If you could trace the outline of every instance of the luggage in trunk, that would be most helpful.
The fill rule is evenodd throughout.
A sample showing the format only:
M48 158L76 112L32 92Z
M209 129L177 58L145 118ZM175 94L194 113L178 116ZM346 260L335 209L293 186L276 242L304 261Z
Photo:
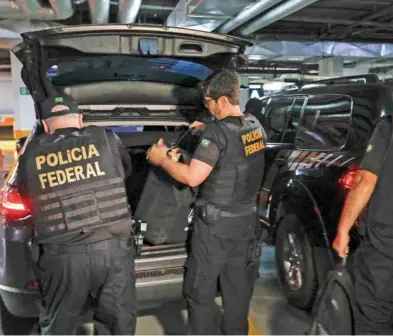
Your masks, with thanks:
M154 245L173 243L185 243L187 237L189 221L188 219L192 208L195 197L193 190L189 187L179 183L173 179L164 171L158 168L151 168L148 174L147 179L134 215L136 219L142 220L147 223L147 230L144 235L146 241Z
M145 241L153 245L182 243L186 242L188 234L188 229L191 219L190 215L192 210L193 204L196 199L197 188L190 188L189 186L179 183L163 170L159 168L151 166L147 175L147 178L137 204L134 216L137 220L141 220L147 222L147 230L144 235ZM190 128L179 136L173 147L179 147L182 151L181 162L189 161L198 144L200 136L203 130Z

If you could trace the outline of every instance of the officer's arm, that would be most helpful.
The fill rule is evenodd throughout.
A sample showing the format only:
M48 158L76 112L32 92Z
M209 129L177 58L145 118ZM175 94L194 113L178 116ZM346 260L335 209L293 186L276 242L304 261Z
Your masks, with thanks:
M365 207L369 201L374 190L377 182L378 177L373 173L366 170L359 170L355 178L355 182L352 188L347 197L341 216L338 227L338 233L348 233Z
M213 167L197 159L192 159L189 165L174 161L169 158L165 158L161 165L161 167L169 173L173 178L182 183L194 187L199 186L209 175L212 171Z
M369 201L377 183L381 168L384 160L387 153L392 133L391 124L389 120L383 119L376 127L374 132L371 138L364 157L362 161L353 186L347 197L341 216L338 227L338 233L348 233Z
M180 182L188 185L192 187L198 186L205 181L215 166L220 156L220 154L223 149L222 143L223 141L220 136L220 133L215 124L206 125L206 128L194 153L191 161L189 165L176 162L166 157L162 163L162 167L174 178Z

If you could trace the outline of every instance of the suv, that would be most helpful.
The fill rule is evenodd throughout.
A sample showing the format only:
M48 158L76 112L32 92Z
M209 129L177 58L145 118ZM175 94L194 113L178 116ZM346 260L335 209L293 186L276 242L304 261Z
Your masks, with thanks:
M106 25L102 26L75 26L52 29L22 34L23 42L12 50L23 64L22 77L36 104L37 123L21 149L21 154L29 140L43 133L39 103L47 94L66 93L74 97L83 113L85 125L96 125L113 129L120 137L129 150L135 171L131 181L133 193L130 203L134 211L138 196L135 192L141 193L147 176L146 150L161 137L170 145L174 144L192 121L196 120L203 110L202 98L197 84L218 68L227 67L235 69L245 64L244 50L252 43L237 38L192 30L166 27L129 25ZM0 195L0 266L1 322L14 316L26 317L32 324L38 313L34 300L40 295L33 273L32 252L36 252L30 243L32 231L29 210L15 186L18 170L17 162L9 174ZM151 245L144 243L136 260L137 294L139 303L153 303L160 299L168 300L180 296L186 250L185 241L175 244Z
M311 83L291 91L284 91L263 99L263 107L260 117L267 133L267 157L264 181L259 197L260 219L264 227L264 239L267 244L275 245L277 270L282 287L290 304L302 309L311 308L317 290L337 261L337 257L331 248L346 195L353 183L356 172L376 123L393 110L393 97L391 87L382 84L375 75L366 75L333 79ZM350 251L355 250L359 240L356 225L351 231Z

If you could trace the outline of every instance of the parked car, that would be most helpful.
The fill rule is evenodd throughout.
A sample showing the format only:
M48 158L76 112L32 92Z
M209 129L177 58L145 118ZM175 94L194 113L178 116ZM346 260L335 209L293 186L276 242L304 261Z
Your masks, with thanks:
M393 109L393 99L391 87L383 85L375 75L366 75L333 79L310 83L290 92L285 90L263 100L262 117L268 137L265 176L259 199L260 217L264 227L266 244L275 245L277 271L284 292L290 304L302 309L311 308L317 290L337 261L337 257L331 247L345 198L352 185L360 162L364 154L375 125L382 117L386 117ZM351 253L355 250L359 239L356 225L351 231Z
M204 108L197 84L215 70L224 67L237 68L245 63L244 50L252 43L237 38L192 30L166 27L129 25L107 25L103 26L73 26L26 33L22 35L24 41L12 50L23 64L22 77L35 102L41 101L47 94L66 93L74 97L83 113L85 125L95 125L112 128L121 138L129 150L134 165L133 190L141 193L147 174L146 150L161 137L170 145L188 128L189 123L196 119ZM29 209L15 186L18 173L17 163L9 174L0 196L0 267L1 323L15 316L26 318L24 324L34 323L38 313L34 300L39 297L38 286L32 271L32 253L36 253L31 244L32 228ZM144 244L136 261L138 303L150 304L161 299L169 300L180 296L186 251L185 242L156 246ZM43 133L40 106L36 104L37 123L21 149L22 154L28 142ZM132 200L137 201L134 193Z

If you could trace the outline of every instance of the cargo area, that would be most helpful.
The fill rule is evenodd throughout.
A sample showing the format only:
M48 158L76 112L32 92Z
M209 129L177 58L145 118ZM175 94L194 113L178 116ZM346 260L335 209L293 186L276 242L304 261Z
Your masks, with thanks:
M185 252L186 241L188 236L187 231L188 222L187 221L189 210L185 210L179 211L179 202L185 202L184 197L178 198L178 195L171 195L170 191L161 190L159 184L162 180L166 187L173 186L175 193L183 194L188 187L180 184L173 180L160 169L151 165L146 158L147 152L151 145L163 138L168 147L173 146L180 140L178 144L184 150L191 151L195 148L198 137L187 133L188 126L182 125L178 126L152 125L140 126L117 126L105 127L114 131L121 139L123 143L127 148L132 164L132 174L126 181L128 197L132 212L135 219L146 221L148 233L152 230L161 231L165 231L165 222L162 222L162 226L159 228L160 219L154 216L155 211L158 217L173 221L177 227L172 229L179 232L171 234L180 238L169 240L169 242L155 243L148 239L144 240L142 257L149 257L182 254ZM172 217L167 215L173 207L174 212ZM138 214L148 212L148 216L138 216ZM178 211L180 217L176 218L176 211ZM154 218L153 222L149 222L149 218ZM143 207L142 211L137 206ZM149 174L154 176L149 178Z

